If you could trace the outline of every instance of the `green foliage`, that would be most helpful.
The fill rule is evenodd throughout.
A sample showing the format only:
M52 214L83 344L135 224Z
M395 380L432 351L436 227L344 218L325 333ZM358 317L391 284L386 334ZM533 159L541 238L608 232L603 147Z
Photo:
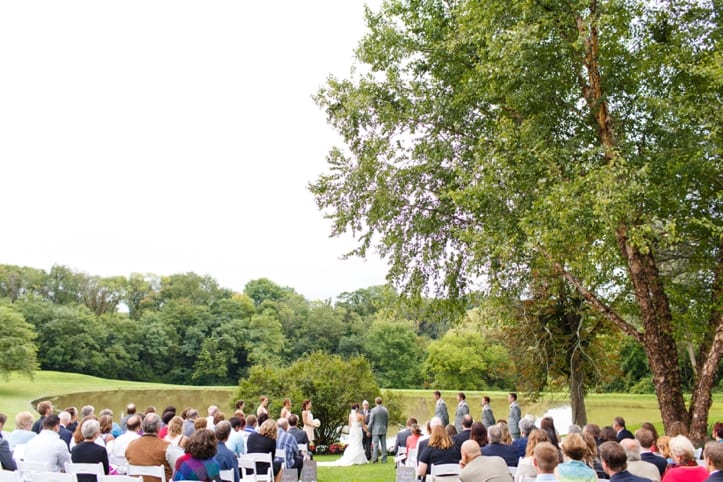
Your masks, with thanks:
M327 157L328 170L309 186L336 235L350 232L361 242L350 254L364 256L372 249L390 262L389 279L411 296L428 293L453 299L485 287L503 295L528 294L538 270L562 278L575 286L587 304L627 333L659 334L660 342L646 343L647 357L654 359L659 395L671 394L665 421L688 418L680 389L678 366L664 361L679 355L671 334L671 316L680 338L700 348L698 374L706 358L717 367L723 350L710 344L721 323L720 310L723 168L721 158L719 12L713 2L680 2L664 10L654 1L573 2L389 0L376 12L367 11L368 30L356 51L357 66L346 80L330 77L314 98L343 140L343 146L332 148ZM703 383L698 399L709 398ZM584 318L586 330L597 324Z
M515 381L514 364L506 349L501 345L490 342L481 336L479 332L467 329L463 330L451 329L441 339L430 343L427 358L424 363L424 371L430 376L429 385L443 389L481 390L488 389L501 389L513 387Z
M379 393L379 388L375 381L369 364L363 357L355 357L345 361L339 356L316 352L298 360L286 368L257 365L250 370L248 378L241 380L236 396L237 399L256 400L261 396L269 397L273 413L280 409L283 398L290 397L296 407L300 407L300 402L307 398L312 400L314 417L320 419L317 444L328 444L338 439L341 428L346 422L351 403L376 397Z
M420 372L419 368L423 360L423 350L422 343L418 338L411 323L397 320L387 320L378 316L370 326L366 337L365 352L372 365L376 379L381 387L410 388L421 386Z
M0 333L0 368L0 375L7 379L10 373L16 371L30 376L37 367L36 355L37 349L33 342L36 336L32 326L26 322L22 314L14 307L0 302L0 325L2 329Z

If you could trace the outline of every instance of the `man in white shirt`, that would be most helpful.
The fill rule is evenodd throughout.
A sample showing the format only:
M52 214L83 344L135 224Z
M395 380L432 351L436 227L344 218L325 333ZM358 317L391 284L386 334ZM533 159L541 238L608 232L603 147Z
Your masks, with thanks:
M46 463L50 471L57 472L63 472L65 463L70 461L70 453L66 444L60 439L59 432L60 423L58 415L50 414L44 418L42 429L38 435L30 440L26 445L24 456L25 460L30 461Z
M112 466L116 467L119 473L125 474L128 463L125 454L128 445L134 440L140 438L139 430L142 422L140 415L133 415L126 419L126 423L127 431L112 441L108 447L109 453L109 462Z

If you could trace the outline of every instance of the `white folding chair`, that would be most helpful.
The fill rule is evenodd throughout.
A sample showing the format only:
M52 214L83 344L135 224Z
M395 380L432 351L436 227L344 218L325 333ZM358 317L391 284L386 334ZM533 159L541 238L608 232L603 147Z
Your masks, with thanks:
M21 482L20 473L19 471L0 470L0 482Z
M153 466L145 466L128 464L127 469L127 475L132 476L147 476L160 478L162 482L166 482L165 469L163 465Z
M224 470L220 470L220 477L222 481L227 482L234 482L234 471L231 469L228 469Z
M252 455L246 454L242 454L238 459L238 463L240 472L241 480L257 482L256 466L255 457Z
M416 467L417 463L417 450L415 447L414 449L410 449L407 454L406 463L405 461L406 466L411 467Z
M405 446L397 446L397 450L396 454L397 454L394 458L395 465L398 467L403 464L407 457L407 451Z
M270 453L263 452L265 453L250 453L246 455L252 455L254 458L256 463L265 463L269 465L268 471L264 474L260 473L257 470L256 476L257 480L272 482L274 481L273 463L273 459Z
M430 473L432 481L458 481L461 468L458 464L432 464L430 469Z
M100 462L96 463L83 463L65 462L65 473L73 475L83 474L84 475L96 475L96 478L101 475L105 475L104 465Z
M13 458L16 462L19 461L24 460L24 456L26 445L27 444L18 444L14 447L13 452Z
M77 482L76 476L64 473L54 472L34 472L30 480L33 482Z
M507 466L508 470L514 479L517 471L517 467L511 466Z
M279 449L277 448L275 452L275 456L276 458L280 458L282 462L281 466L282 470L286 469L286 450L284 449Z
M522 478L521 476L520 482L534 482L536 481L536 477L534 476L523 476Z
M43 462L39 462L22 460L17 462L18 470L23 481L31 481L33 474L43 472L50 472L50 469L47 463Z
M143 482L143 478L139 476L140 477L133 477L125 475L102 475L98 477L98 482Z

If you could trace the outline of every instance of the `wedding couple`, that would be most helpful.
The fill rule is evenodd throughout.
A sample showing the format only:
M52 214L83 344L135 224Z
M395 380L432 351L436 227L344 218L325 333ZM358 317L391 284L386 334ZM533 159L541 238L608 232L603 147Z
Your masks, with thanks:
M386 441L386 436L388 424L388 411L382 404L382 399L378 396L375 401L375 408L371 410L368 426L365 422L365 416L359 412L359 405L354 403L348 418L349 430L348 444L342 457L336 461L322 464L329 466L347 466L368 463L363 444L364 431L372 437L373 450L371 462L376 463L380 457L384 464L387 458Z

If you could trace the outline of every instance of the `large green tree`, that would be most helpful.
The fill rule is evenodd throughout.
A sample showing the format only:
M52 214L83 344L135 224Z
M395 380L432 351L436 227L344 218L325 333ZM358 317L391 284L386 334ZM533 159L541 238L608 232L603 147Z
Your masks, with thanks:
M0 354L0 376L6 377L12 372L16 371L30 375L37 367L36 355L37 349L33 342L36 336L32 325L27 322L20 311L13 306L0 303L0 324L3 328L0 332Z
M343 139L345 147L332 149L328 157L330 170L310 186L319 206L333 222L333 234L354 233L360 241L353 254L364 256L373 248L390 261L390 278L411 292L428 289L452 298L485 285L501 289L529 284L531 266L541 266L566 280L588 304L615 327L644 344L666 428L677 419L690 424L692 436L703 438L713 387L723 348L723 167L721 161L721 93L720 12L713 1L581 0L571 2L508 0L386 0L378 13L367 11L368 32L355 53L360 65L348 79L330 78L315 98ZM694 335L697 347L691 403L686 407L681 384L676 327Z

